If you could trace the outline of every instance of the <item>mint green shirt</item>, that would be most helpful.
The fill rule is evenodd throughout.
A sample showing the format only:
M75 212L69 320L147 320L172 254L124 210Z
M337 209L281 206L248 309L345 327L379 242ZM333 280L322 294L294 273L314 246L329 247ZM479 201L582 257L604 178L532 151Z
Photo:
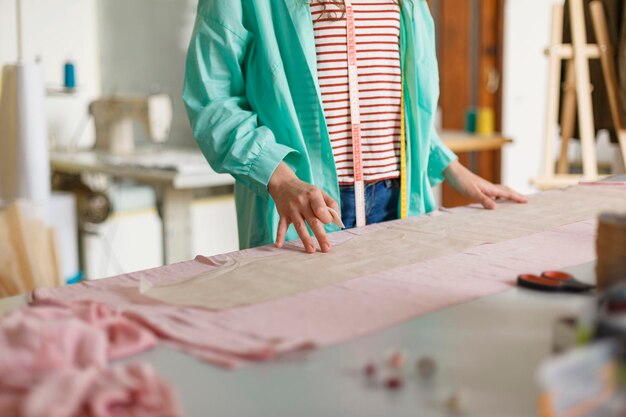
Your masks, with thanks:
M279 218L275 205L267 190L268 182L279 163L284 160L301 180L319 186L340 204L338 180L319 90L312 18L307 0L200 0L194 29L188 52L183 96L196 141L212 168L218 172L231 174L236 180L235 189L240 245L245 248L274 243ZM439 94L439 84L433 20L425 0L402 0L401 53L404 81L408 163L407 175L409 215L417 216L437 209L431 187L443 181L443 171L456 157L440 140L433 125ZM286 238L297 239L297 234L291 226ZM325 229L331 233L339 228L329 224Z

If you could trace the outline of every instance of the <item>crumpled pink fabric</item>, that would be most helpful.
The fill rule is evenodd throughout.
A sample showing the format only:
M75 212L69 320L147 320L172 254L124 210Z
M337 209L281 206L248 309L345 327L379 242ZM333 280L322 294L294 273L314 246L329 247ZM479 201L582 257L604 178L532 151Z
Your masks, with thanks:
M107 363L107 341L104 333L77 318L68 318L61 320L44 320L24 312L29 309L23 309L0 320L0 388L27 388L41 379L59 370L70 368L104 367Z
M57 373L43 381L28 392L23 401L20 416L29 417L177 417L182 415L177 400L168 384L158 376L150 364L132 364L108 369L89 368L84 370L76 369L68 369Z
M22 313L45 320L56 319L63 319L75 317L99 329L103 330L107 337L108 342L107 353L110 360L125 358L153 348L158 344L158 339L151 331L140 324L125 317L121 312L98 303L89 301L75 302L48 301L34 302L29 309L24 309Z
M9 390L4 388L0 394L0 412L3 417L177 417L182 415L178 401L169 385L157 375L152 366L147 364L133 364L106 369L91 367L83 369L67 368L51 373L27 388Z
M167 417L180 415L179 408L170 388L148 365L134 365L111 369L106 368L109 361L139 353L156 345L157 339L149 330L123 316L114 310L92 302L74 302L68 303L45 301L0 318L0 416L5 417L127 417Z

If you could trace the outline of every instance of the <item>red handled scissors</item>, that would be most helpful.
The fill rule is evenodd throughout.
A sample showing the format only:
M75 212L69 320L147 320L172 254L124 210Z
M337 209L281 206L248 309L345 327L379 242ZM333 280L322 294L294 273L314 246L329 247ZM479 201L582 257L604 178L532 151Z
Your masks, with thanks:
M517 282L518 286L541 291L552 292L566 292L579 293L588 292L594 289L595 286L584 283L577 280L570 274L558 271L546 271L539 276L532 274L523 274L518 277Z

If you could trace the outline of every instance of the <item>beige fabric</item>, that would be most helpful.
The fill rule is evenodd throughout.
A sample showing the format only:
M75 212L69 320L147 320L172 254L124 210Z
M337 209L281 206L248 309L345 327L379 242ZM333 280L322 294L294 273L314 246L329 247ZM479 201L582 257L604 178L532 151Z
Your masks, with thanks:
M276 255L264 257L230 259L221 267L191 279L172 285L155 287L143 282L143 294L171 304L219 309L259 303L346 281L354 278L459 252L481 244L496 243L596 217L602 210L626 211L626 186L580 186L565 190L539 194L532 197L528 205L502 205L495 212L476 208L464 208L429 218L420 218L391 223L383 230L377 229L368 233L366 229L353 232L354 236L335 248L331 253L307 255L299 251L289 251Z

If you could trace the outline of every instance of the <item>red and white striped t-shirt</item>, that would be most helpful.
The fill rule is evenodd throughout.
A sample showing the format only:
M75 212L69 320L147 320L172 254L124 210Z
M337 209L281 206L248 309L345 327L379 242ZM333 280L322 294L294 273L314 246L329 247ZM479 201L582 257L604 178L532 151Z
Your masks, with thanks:
M395 0L352 0L355 16L357 51L362 129L362 150L365 182L370 182L399 177L401 112L401 76L399 42L400 36L400 8ZM311 5L317 54L318 75L324 110L340 184L354 184L348 74L346 20L345 15L336 4L312 0Z

